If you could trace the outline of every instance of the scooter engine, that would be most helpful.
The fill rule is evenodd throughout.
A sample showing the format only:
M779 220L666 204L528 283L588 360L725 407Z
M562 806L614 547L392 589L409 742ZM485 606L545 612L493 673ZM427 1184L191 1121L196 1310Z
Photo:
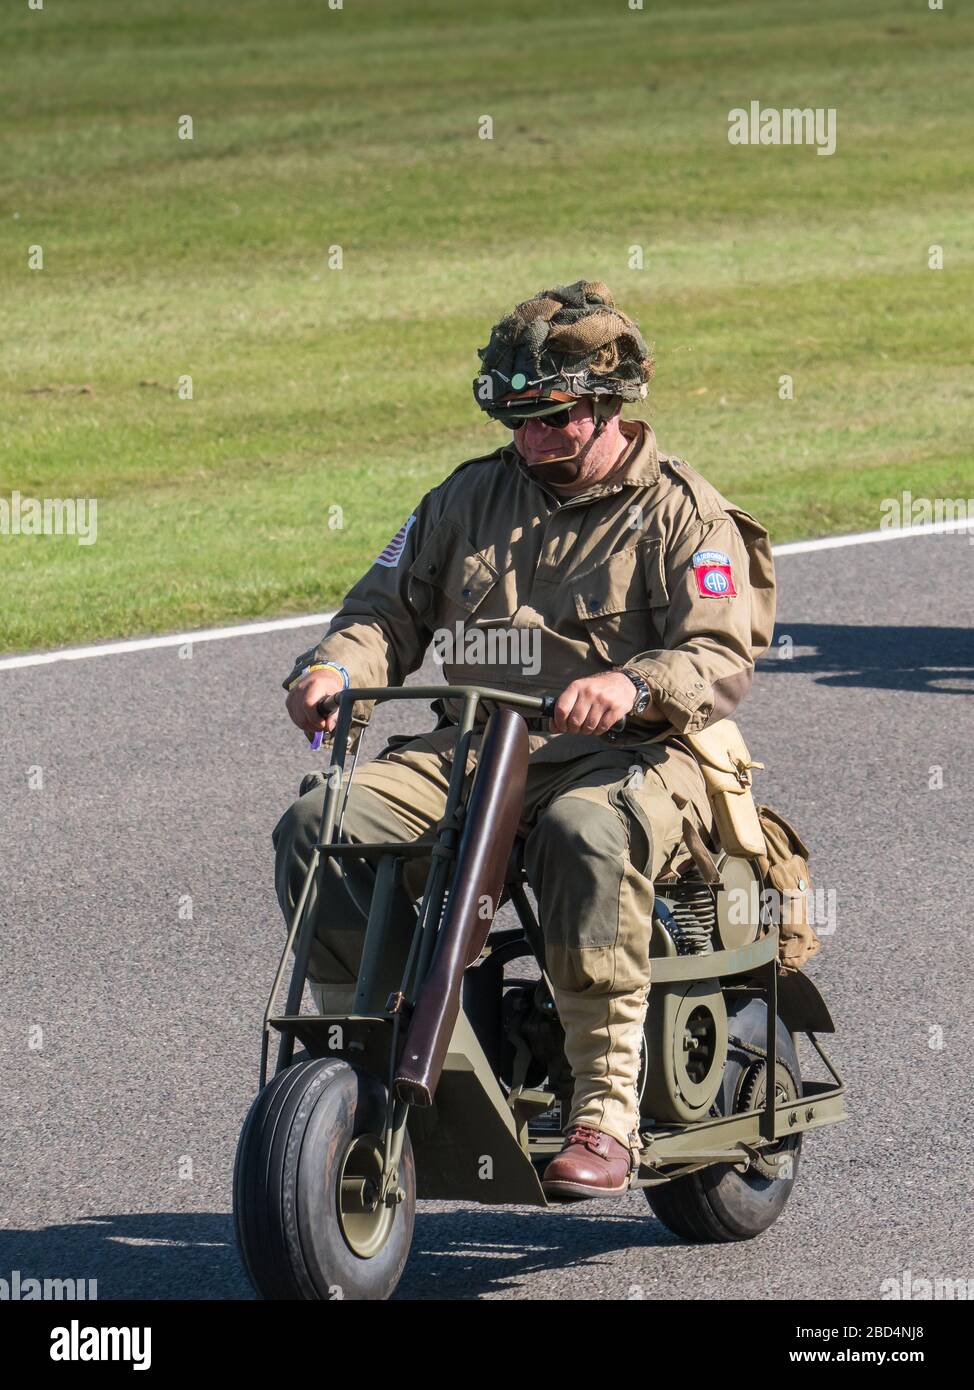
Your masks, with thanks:
M503 1031L508 1044L503 1061L501 1078L507 1086L544 1087L560 1098L571 1098L572 1076L564 1051L564 1033L551 995L543 979L509 987L504 994L502 1009Z

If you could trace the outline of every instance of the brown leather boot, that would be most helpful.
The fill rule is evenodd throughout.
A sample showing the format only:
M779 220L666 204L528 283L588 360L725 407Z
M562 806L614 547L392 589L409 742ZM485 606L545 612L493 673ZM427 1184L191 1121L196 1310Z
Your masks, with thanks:
M614 1138L591 1127L575 1126L567 1132L562 1150L548 1165L543 1176L542 1185L546 1196L582 1200L595 1197L619 1196L627 1192L633 1165L631 1151Z

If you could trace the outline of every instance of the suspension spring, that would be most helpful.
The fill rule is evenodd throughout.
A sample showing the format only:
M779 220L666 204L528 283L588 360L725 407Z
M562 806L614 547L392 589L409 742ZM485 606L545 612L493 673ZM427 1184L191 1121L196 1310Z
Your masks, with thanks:
M705 954L713 951L713 933L716 923L716 904L711 889L705 884L681 885L671 901L669 919L665 923L674 941L679 955Z

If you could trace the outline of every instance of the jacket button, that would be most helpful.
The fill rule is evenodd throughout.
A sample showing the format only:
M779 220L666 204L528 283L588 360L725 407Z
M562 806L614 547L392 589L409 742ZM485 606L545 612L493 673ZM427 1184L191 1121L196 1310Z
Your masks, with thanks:
M590 610L598 609L599 605L599 600L593 597L589 599L588 604Z
M428 566L428 572L431 576L436 573L436 567L433 563Z
M471 591L469 588L465 588L462 592L462 597L467 598L471 597Z

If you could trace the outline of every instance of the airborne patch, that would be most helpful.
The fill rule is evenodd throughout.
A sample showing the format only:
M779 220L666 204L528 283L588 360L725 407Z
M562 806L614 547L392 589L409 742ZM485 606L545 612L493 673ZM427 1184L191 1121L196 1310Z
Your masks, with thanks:
M416 519L415 513L407 519L377 557L374 563L385 567L397 567L403 552L409 531Z
M715 550L695 552L692 560L698 592L702 597L724 598L736 596L730 557L723 552Z

